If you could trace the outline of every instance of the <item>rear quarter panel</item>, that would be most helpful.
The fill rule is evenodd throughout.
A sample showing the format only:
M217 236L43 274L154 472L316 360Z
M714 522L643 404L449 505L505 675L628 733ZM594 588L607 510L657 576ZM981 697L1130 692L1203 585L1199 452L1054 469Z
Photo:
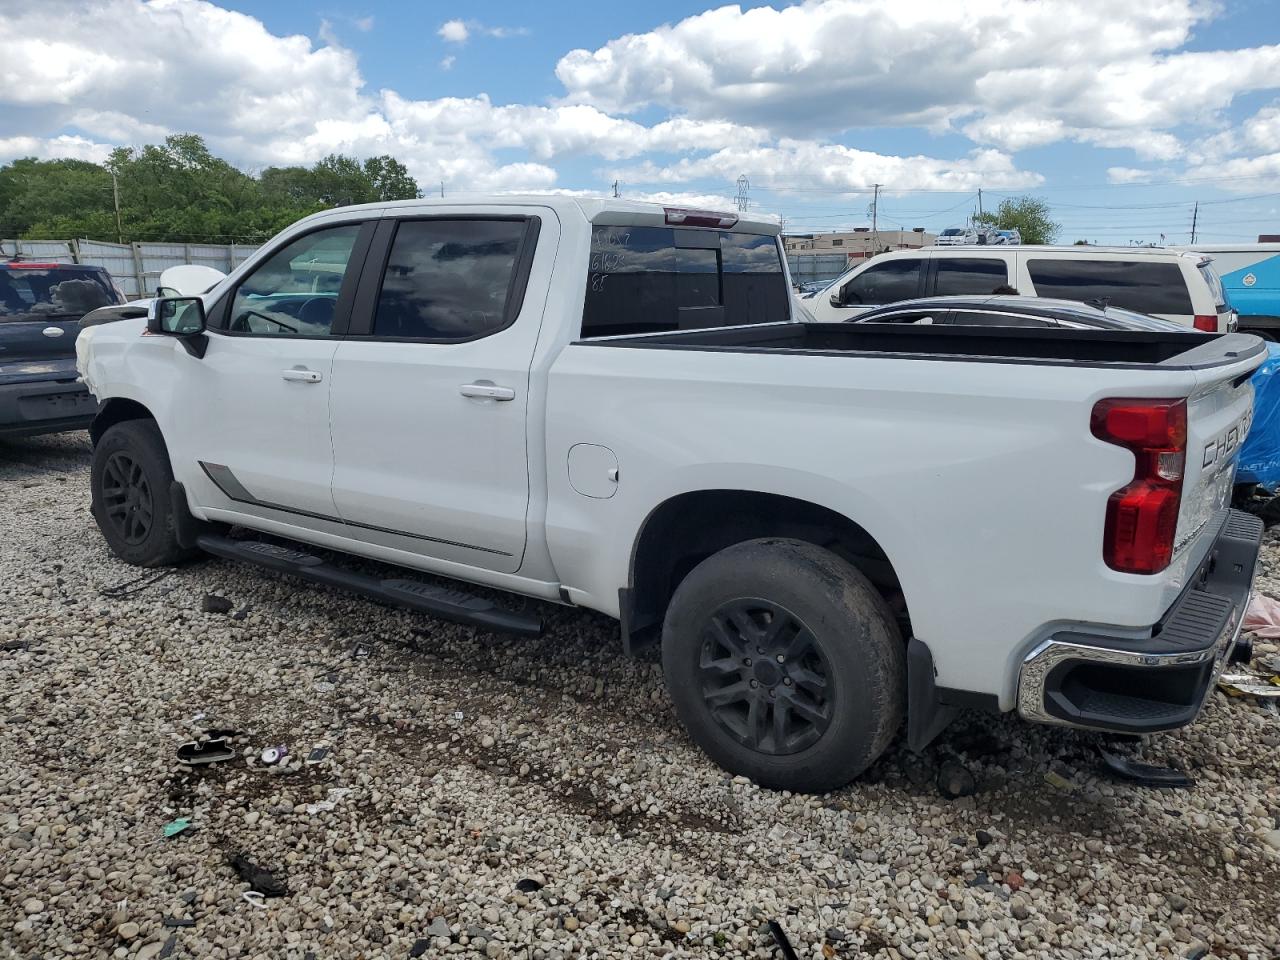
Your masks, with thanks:
M1056 625L1093 622L1137 635L1159 617L1179 592L1196 549L1188 548L1165 574L1144 578L1110 571L1101 556L1105 503L1134 474L1132 454L1091 437L1088 416L1095 401L1108 396L1190 396L1197 388L1194 372L866 357L729 353L578 344L567 346L551 370L546 423L548 478L547 538L558 573L577 601L616 616L635 540L650 512L673 495L710 488L773 492L818 503L853 519L878 540L899 574L916 636L930 644L941 685L996 694L1005 708L1012 708L1014 668L1029 647ZM620 471L617 494L608 500L584 497L568 483L568 449L576 443L600 444L616 453Z

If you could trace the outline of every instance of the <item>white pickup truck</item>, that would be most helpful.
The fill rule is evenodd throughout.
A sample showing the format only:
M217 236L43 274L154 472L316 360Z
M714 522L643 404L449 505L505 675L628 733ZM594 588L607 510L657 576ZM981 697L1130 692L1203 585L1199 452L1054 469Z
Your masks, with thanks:
M1183 726L1196 718L1217 669L1234 656L1262 530L1259 521L1227 508L1238 447L1252 416L1250 373L1264 357L1262 342L1248 335L795 323L776 222L612 200L504 196L480 202L422 200L331 210L294 224L203 296L157 300L149 317L88 328L78 340L78 369L103 407L93 428L92 511L113 552L133 565L171 564L202 550L487 629L537 634L537 616L413 574L417 571L600 612L619 618L625 653L658 642L673 706L695 740L723 767L772 787L822 791L849 782L877 758L905 721L911 747L927 745L961 706L1018 712L1030 721L1146 733Z

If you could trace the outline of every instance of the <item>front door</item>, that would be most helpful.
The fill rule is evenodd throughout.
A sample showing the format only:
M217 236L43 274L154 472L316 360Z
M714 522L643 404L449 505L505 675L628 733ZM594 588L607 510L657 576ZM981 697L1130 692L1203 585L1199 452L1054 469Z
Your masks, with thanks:
M531 362L542 318L542 298L524 294L545 289L559 228L550 210L513 218L508 207L505 216L438 216L384 222L370 252L349 334L334 356L332 397L333 491L338 512L355 534L370 542L434 558L504 572L515 572L522 562L529 491L526 438Z
M176 344L175 356L183 366L172 434L176 471L203 505L305 526L338 522L331 490L332 456L329 409L333 357L349 314L360 262L374 227L355 222L316 229L288 242L246 276L213 313L204 358L191 357Z

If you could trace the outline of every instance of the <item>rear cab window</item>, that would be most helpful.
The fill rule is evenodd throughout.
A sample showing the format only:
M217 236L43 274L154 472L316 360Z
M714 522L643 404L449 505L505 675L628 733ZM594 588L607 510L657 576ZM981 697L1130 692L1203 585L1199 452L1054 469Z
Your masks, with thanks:
M96 268L62 264L26 263L18 262L0 264L0 322L78 319L98 307L120 303L124 300L103 270Z
M581 336L586 338L789 321L790 296L776 237L711 229L663 226L619 226L599 224L593 226Z
M1189 315L1194 313L1186 283L1178 262L1133 260L1039 259L1033 258L1027 261L1027 269L1037 296L1116 306L1146 314Z

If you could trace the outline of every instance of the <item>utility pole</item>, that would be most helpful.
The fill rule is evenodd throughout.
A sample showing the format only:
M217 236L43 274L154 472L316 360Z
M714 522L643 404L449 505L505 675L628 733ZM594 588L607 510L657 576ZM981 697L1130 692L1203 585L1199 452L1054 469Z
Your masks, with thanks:
M440 198L444 198L445 194L444 187L444 182L443 179L440 183Z
M1198 201L1196 201L1193 211L1193 220L1191 228L1191 244L1195 244L1196 240L1196 231L1198 215Z
M871 209L873 224L872 223L873 243L873 255L878 252L879 243L878 236L878 194L881 185L877 183L873 185L873 201Z
M619 191L619 181L615 179L612 185L612 194L614 198L618 198L620 196Z
M117 175L113 169L111 173L112 178L114 210L117 227L118 243L123 243L123 238L120 208Z
M978 213L980 219L983 215L982 191L980 187L977 192L978 196Z

